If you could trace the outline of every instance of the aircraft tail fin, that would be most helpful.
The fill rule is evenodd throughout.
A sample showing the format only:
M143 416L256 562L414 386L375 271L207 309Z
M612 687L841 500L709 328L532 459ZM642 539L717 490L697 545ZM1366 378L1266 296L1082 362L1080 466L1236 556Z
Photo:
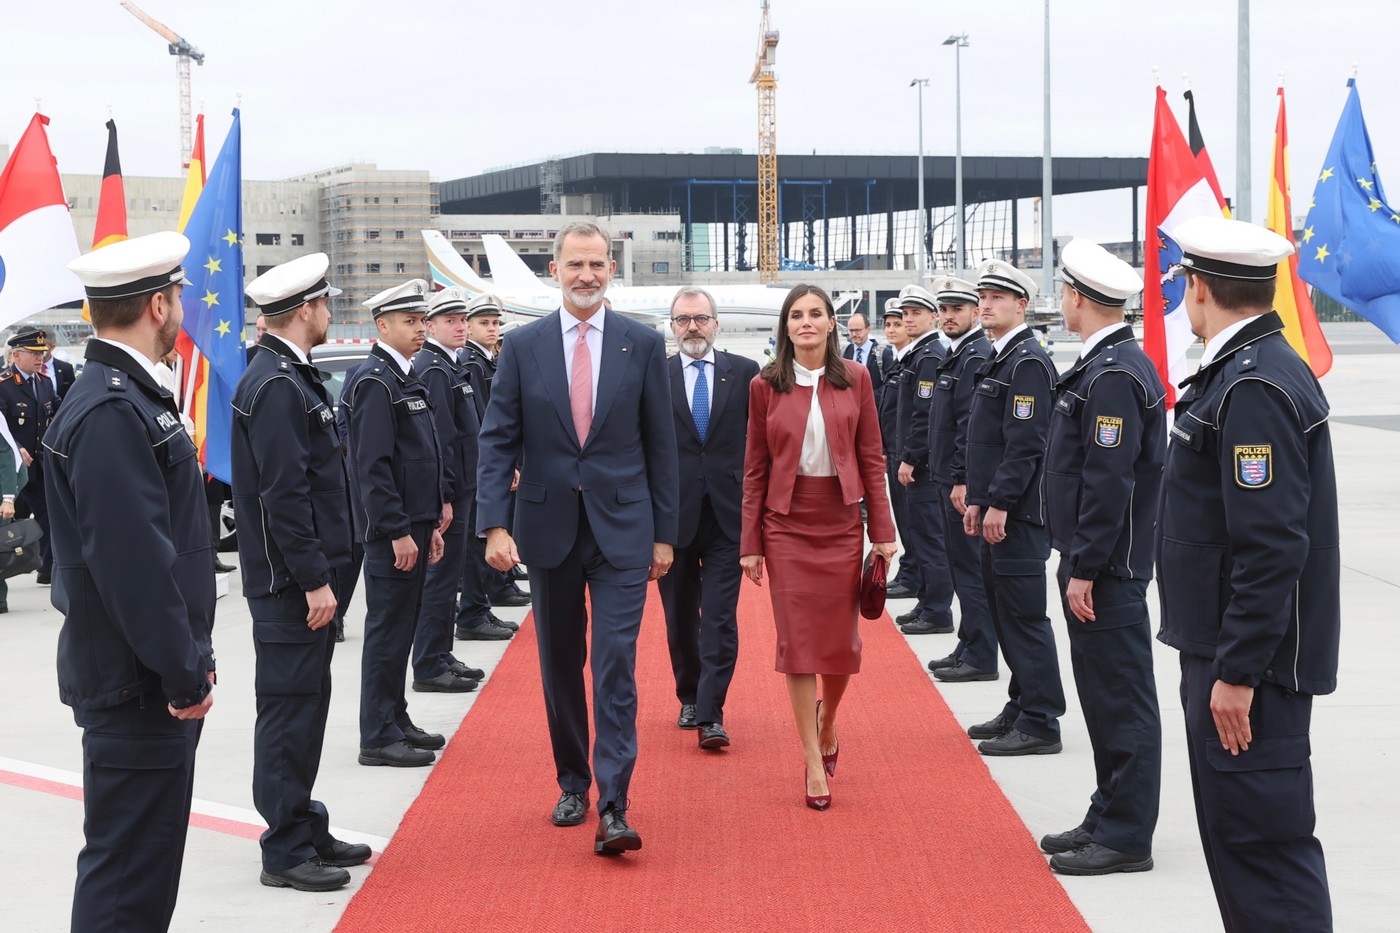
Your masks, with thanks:
M492 282L501 290L512 291L538 292L545 283L526 264L509 244L499 234L486 234L482 238L489 262Z

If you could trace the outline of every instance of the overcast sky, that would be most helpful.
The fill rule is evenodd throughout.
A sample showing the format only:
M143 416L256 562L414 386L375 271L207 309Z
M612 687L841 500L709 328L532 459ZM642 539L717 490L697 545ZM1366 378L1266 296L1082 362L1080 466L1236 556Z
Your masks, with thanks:
M758 0L463 2L459 0L339 0L335 2L142 0L144 8L208 55L194 70L194 104L204 101L211 160L222 140L236 95L243 95L245 179L280 178L356 159L395 169L426 168L440 181L496 166L578 151L697 151L709 145L756 149L756 97L747 82L757 46ZM1042 138L1043 0L958 3L923 0L773 0L773 24L779 31L778 144L781 153L913 153L917 147L915 76L932 79L925 96L925 147L928 154L952 154L954 146L954 50L940 44L950 33L967 31L972 45L962 51L964 154L1040 154ZM1227 196L1235 193L1237 4L1232 0L1187 0L1148 7L1112 0L1051 0L1053 148L1056 155L1148 155L1156 65L1184 128L1183 72L1190 74L1204 134ZM16 143L40 97L61 171L101 172L108 105L117 120L126 175L178 174L178 111L174 60L159 37L111 0L47 0L7 12L0 34L0 142ZM1355 62L1381 178L1400 179L1400 122L1392 89L1400 87L1392 10L1374 0L1254 0L1252 14L1252 147L1254 219L1263 221L1279 72L1286 74L1296 212L1305 205L1340 112L1350 69ZM1131 218L1124 194L1057 199L1056 232L1126 239Z

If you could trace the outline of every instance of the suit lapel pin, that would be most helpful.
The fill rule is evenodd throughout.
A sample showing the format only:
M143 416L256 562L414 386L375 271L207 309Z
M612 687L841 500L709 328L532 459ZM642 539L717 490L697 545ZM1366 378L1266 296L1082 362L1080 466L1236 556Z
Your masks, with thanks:
M622 353L623 352L628 352L628 348L624 346L620 348Z

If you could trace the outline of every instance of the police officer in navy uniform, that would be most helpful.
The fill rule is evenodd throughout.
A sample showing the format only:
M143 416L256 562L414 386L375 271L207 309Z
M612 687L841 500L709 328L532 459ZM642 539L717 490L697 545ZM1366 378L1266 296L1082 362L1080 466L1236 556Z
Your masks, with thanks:
M0 413L6 418L22 456L29 465L29 481L16 498L16 516L20 518L33 516L44 533L39 543L42 562L36 578L41 586L51 583L52 557L49 521L42 460L39 456L47 429L58 409L59 401L52 379L40 372L49 348L40 329L21 330L9 339L10 365L0 372Z
M470 504L470 515L459 517L467 530L466 553L459 589L460 593L455 634L459 640L508 640L518 628L518 624L495 614L489 592L495 595L500 606L528 605L529 597L515 586L510 574L503 574L485 563L485 540L474 534L476 505L474 496ZM501 314L505 305L497 295L482 294L467 303L467 341L457 354L468 380L479 421L484 418L496 367L496 358L492 350L499 338Z
M257 716L254 735L253 792L255 806L270 828L261 835L262 884L305 891L332 891L350 882L345 867L364 863L372 853L369 846L338 841L329 833L327 808L311 796L320 763L331 695L331 669L337 577L349 566L352 535L344 454L322 373L309 362L309 351L326 340L331 320L330 299L341 292L327 283L328 256L317 252L274 267L248 284L246 294L261 309L267 328L235 392L231 448L233 504L238 534L243 592L249 604L256 657Z
M442 531L454 517L445 493L440 445L427 388L412 375L410 358L424 343L428 284L417 278L378 293L363 304L373 313L380 339L344 389L341 404L347 420L353 515L365 550L364 567L367 609L361 670L360 765L414 767L430 765L436 758L433 750L445 747L445 737L419 729L408 716L404 687L428 563L440 559L443 549Z
M1312 697L1332 693L1336 686L1340 624L1337 492L1326 400L1316 378L1284 337L1282 320L1271 309L1277 264L1294 251L1286 239L1259 227L1217 216L1184 221L1174 235L1184 254L1174 274L1184 282L1184 304L1194 333L1208 341L1198 373L1183 382L1170 435L1157 544L1162 618L1158 638L1181 651L1181 689L1196 810L1207 863L1226 931L1332 930L1331 905L1322 845L1316 837L1309 739Z
M886 339L882 369L889 391L883 392L877 403L890 497L891 509L901 541L909 541L904 498L904 488L898 481L899 458L897 446L899 389L904 355L910 343L904 328L903 313L897 297L886 300L883 320ZM901 559L898 570L887 591L888 599L917 597L919 586L919 574L916 563L912 558Z
M975 373L993 351L979 321L976 285L949 275L935 279L935 296L939 305L941 332L953 341L947 355L933 372L935 383L929 418L930 479L936 488L951 580L960 605L960 621L957 646L948 656L930 661L928 667L941 682L989 681L999 679L997 642L983 581L977 539L965 535L962 525L967 483L967 423L975 387Z
M480 426L472 388L463 367L457 361L457 353L466 340L466 303L458 289L448 288L433 295L425 316L428 336L412 360L412 375L427 388L442 453L446 502L451 504L453 520L443 532L443 558L427 568L412 650L413 690L420 692L464 693L475 690L484 673L459 661L452 653L458 582L462 579L467 557L465 530L475 496Z
M967 430L967 493L963 524L966 535L981 536L980 558L994 630L1011 675L1008 702L996 718L968 729L982 754L996 756L1054 754L1061 751L1059 717L1066 711L1052 626L1046 612L1045 562L1050 554L1043 497L1044 449L1057 375L1049 357L1023 319L1038 290L1029 275L1003 261L993 259L981 265L977 287L982 324L992 342L993 353L978 370Z
M85 376L76 382L45 437L44 466L58 576L52 602L64 617L56 652L60 695L83 731L84 846L78 856L71 929L92 933L167 930L175 906L192 796L195 755L203 719L212 707L214 661L211 637L216 595L201 471L172 396L159 385L154 362L172 350L183 318L180 299L188 239L168 231L113 243L68 264L84 286L96 335L87 342Z
M954 629L951 605L954 596L941 525L941 508L929 471L929 410L935 382L934 372L947 352L938 337L936 297L922 286L911 285L903 287L899 296L907 333L913 341L903 357L900 377L897 428L898 481L903 488L906 517L906 549L918 564L920 588L915 609L896 618L905 634L951 633Z
M1061 250L1061 307L1068 330L1084 340L1080 357L1059 382L1046 451L1046 505L1051 544L1061 555L1057 576L1068 630L1071 662L1094 758L1096 786L1084 819L1076 828L1041 839L1052 869L1062 874L1090 875L1151 870L1153 834L1158 816L1161 773L1161 727L1152 662L1152 634L1145 595L1153 564L1153 531L1157 519L1166 442L1165 388L1123 317L1123 304L1142 289L1142 280L1128 264L1089 240L1074 239Z

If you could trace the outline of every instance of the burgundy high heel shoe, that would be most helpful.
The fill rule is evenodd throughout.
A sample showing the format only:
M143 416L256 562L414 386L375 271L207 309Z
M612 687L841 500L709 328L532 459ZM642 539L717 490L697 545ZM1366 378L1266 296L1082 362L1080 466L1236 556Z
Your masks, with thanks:
M826 794L817 796L805 794L806 782L806 765L804 761L803 773L804 789L806 806L814 810L821 811L825 811L830 807L832 798L829 789Z
M824 753L821 754L823 766L829 776L834 776L839 755L839 740L838 747L832 754L828 755ZM817 725L819 735L821 723L820 710L822 701L818 700L816 706Z

